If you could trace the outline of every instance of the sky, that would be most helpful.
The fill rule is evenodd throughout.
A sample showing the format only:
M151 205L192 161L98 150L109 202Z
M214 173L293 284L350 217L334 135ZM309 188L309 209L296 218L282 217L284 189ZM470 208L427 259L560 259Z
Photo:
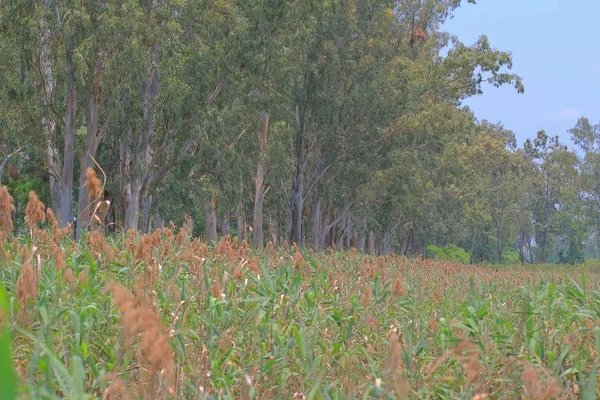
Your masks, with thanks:
M463 103L472 109L478 119L499 122L515 133L519 147L528 138L534 138L538 130L543 129L551 136L559 135L562 142L572 146L569 131L576 123L579 117L586 116L594 125L600 121L600 0L478 0L476 5L465 2L455 13L454 18L445 23L442 29L455 35L466 45L475 43L482 34L487 35L491 46L500 50L512 52L513 58L512 72L522 77L525 87L525 94L518 94L514 88L509 86L498 88L486 85L483 94L468 99Z

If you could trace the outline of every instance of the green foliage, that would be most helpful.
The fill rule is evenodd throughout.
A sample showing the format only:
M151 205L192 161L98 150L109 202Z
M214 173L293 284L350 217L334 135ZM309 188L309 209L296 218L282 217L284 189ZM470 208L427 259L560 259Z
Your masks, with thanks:
M17 398L17 378L14 369L11 352L11 338L9 322L6 316L9 315L9 300L3 286L0 286L0 372L0 391L3 399L11 400Z
M506 265L515 266L521 264L521 261L520 254L515 250L513 248L505 247L502 252L502 264Z
M49 185L36 176L26 175L16 180L10 179L6 184L10 193L13 198L13 202L15 206L16 211L13 217L14 225L17 232L21 232L26 230L24 223L25 210L28 200L30 191L34 191L42 202L48 207L51 207L48 186Z
M471 254L463 249L452 244L448 244L448 245L441 247L431 245L427 246L427 250L435 259L456 262L461 263L467 265L471 262Z

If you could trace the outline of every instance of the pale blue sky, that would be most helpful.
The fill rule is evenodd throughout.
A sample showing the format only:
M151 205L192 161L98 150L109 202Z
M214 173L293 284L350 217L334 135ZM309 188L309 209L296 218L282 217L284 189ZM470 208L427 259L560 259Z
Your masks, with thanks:
M481 34L487 34L491 45L497 49L511 51L513 55L513 72L524 78L525 94L519 96L512 87L494 88L486 85L483 94L470 99L465 102L475 113L478 119L486 119L493 122L502 122L506 128L514 132L520 147L526 138L533 138L539 129L544 129L550 135L558 134L563 142L571 144L567 130L573 127L580 116L586 116L594 123L600 122L600 0L478 0L476 5L464 3L455 13L455 17L443 26L444 30L456 35L464 44L473 44Z

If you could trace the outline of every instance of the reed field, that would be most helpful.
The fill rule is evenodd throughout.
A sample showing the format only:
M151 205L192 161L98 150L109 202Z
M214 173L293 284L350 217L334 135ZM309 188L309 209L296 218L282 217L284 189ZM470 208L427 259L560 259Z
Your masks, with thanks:
M595 399L600 338L600 270L593 267L547 265L510 267L474 266L418 259L367 256L353 251L315 253L285 246L257 251L226 236L213 246L191 238L185 230L172 227L143 236L132 231L108 237L97 231L89 232L85 242L75 243L55 224L52 214L30 199L26 217L30 233L17 237L0 230L0 276L2 283L2 333L0 341L0 390L7 399L13 389L23 399L278 399L416 398L421 399L553 399Z

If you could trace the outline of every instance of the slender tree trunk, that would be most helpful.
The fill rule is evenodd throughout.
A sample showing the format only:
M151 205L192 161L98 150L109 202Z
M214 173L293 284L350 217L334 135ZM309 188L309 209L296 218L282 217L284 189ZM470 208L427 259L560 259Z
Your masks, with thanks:
M408 253L414 237L414 227L411 227L403 243L401 251L401 255L406 256Z
M329 239L329 245L332 246L333 244L333 233L331 233L332 228L335 224L328 223L325 221L331 221L332 217L331 212L329 205L326 205L325 209L326 211L322 219L323 223L319 234L320 238L320 244L319 249L325 249L327 240Z
M67 70L67 78L68 84L66 122L64 137L63 164L60 197L60 209L58 222L60 227L64 227L68 225L72 225L74 221L73 206L73 187L74 165L75 133L76 109L75 68L72 57L72 53L75 47L74 38L70 37L68 41Z
M9 155L5 155L0 165L0 188L2 185L2 179L5 167L10 158Z
M365 251L366 237L363 233L359 237L357 247L357 251L359 252L363 252Z
M39 66L43 81L43 91L42 130L44 141L44 152L45 162L48 168L50 174L49 179L52 208L55 215L60 224L63 225L62 209L61 205L62 197L61 178L63 174L58 154L53 143L53 139L56 131L56 123L51 111L51 104L56 83L50 57L50 48L51 32L44 27L44 20L40 19L40 26L42 33L40 39L42 43L39 60L40 64Z
M101 108L100 79L102 73L103 63L99 54L97 54L93 71L90 71L90 79L88 82L87 105L87 129L86 142L81 161L77 224L76 237L77 241L81 239L84 231L88 228L90 220L90 200L85 182L87 169L94 166L94 161L101 138L100 119Z
M223 236L229 236L230 234L230 223L229 214L227 213L225 213L224 217L221 223L221 231Z
M314 206L313 211L312 237L312 241L313 247L317 250L322 250L321 241L322 220L322 216L321 209L322 199L318 190L317 193L317 200Z
M136 230L141 222L143 231L148 228L150 215L143 212L150 212L151 196L146 196L150 179L150 167L152 159L150 145L150 140L156 130L156 123L154 103L158 94L158 56L156 56L153 67L149 75L142 81L143 120L141 129L137 139L137 145L133 156L126 138L121 142L121 191L125 206L122 206L124 226L125 230ZM143 210L140 216L140 206ZM133 133L130 130L128 137ZM155 54L159 51L155 48ZM142 205L145 201L147 204Z
M373 231L370 231L369 236L368 242L369 254L372 255L376 255L375 242L375 235Z
M344 248L344 242L346 231L347 217L348 216L344 215L341 220L339 226L340 233L338 235L336 242L336 249L341 250Z
M152 231L151 220L151 212L152 200L153 196L149 195L141 198L140 202L141 218L140 225L140 230L145 233L149 233Z
M385 231L382 246L382 251L383 255L388 255L391 251L391 243L390 245L392 233L391 231Z
M208 242L217 243L217 228L216 205L216 200L214 196L211 196L210 207L206 214L206 236Z
M353 232L352 217L350 213L347 217L345 231L345 245L346 249L350 249L352 246L352 234Z
M266 162L265 147L267 142L267 138L269 122L269 113L265 112L263 115L263 128L258 134L259 153L258 155L259 161L256 175L254 176L255 188L255 197L253 217L253 241L256 248L263 249L263 203L265 192L265 186L264 181L266 170Z
M183 228L186 233L191 236L193 234L194 230L194 221L191 215L190 215L186 213L184 214L183 223Z
M358 250L358 244L359 240L358 235L358 230L359 229L356 228L352 229L350 237L350 248L354 248L354 249Z
M124 230L132 230L137 229L137 217L138 211L135 207L140 204L133 201L132 187L131 182L131 154L129 148L125 142L126 139L122 138L120 142L120 168L119 172L120 178L120 209L121 223Z
M157 213L155 216L155 228L158 229L163 230L165 227L165 222L161 215Z
M497 252L499 263L502 264L502 243L501 230L500 215L500 211L499 194L500 193L496 192L496 205L494 215L495 213L495 221L497 233Z
M296 109L296 130L294 142L294 149L293 154L295 165L292 182L290 209L290 244L296 244L302 247L302 226L303 206L304 184L304 162L305 152L304 148L305 124L304 110L302 112L297 104Z
M244 214L242 201L238 201L237 210L237 221L238 241L239 245L241 245L243 240L246 238L246 227L244 218Z

